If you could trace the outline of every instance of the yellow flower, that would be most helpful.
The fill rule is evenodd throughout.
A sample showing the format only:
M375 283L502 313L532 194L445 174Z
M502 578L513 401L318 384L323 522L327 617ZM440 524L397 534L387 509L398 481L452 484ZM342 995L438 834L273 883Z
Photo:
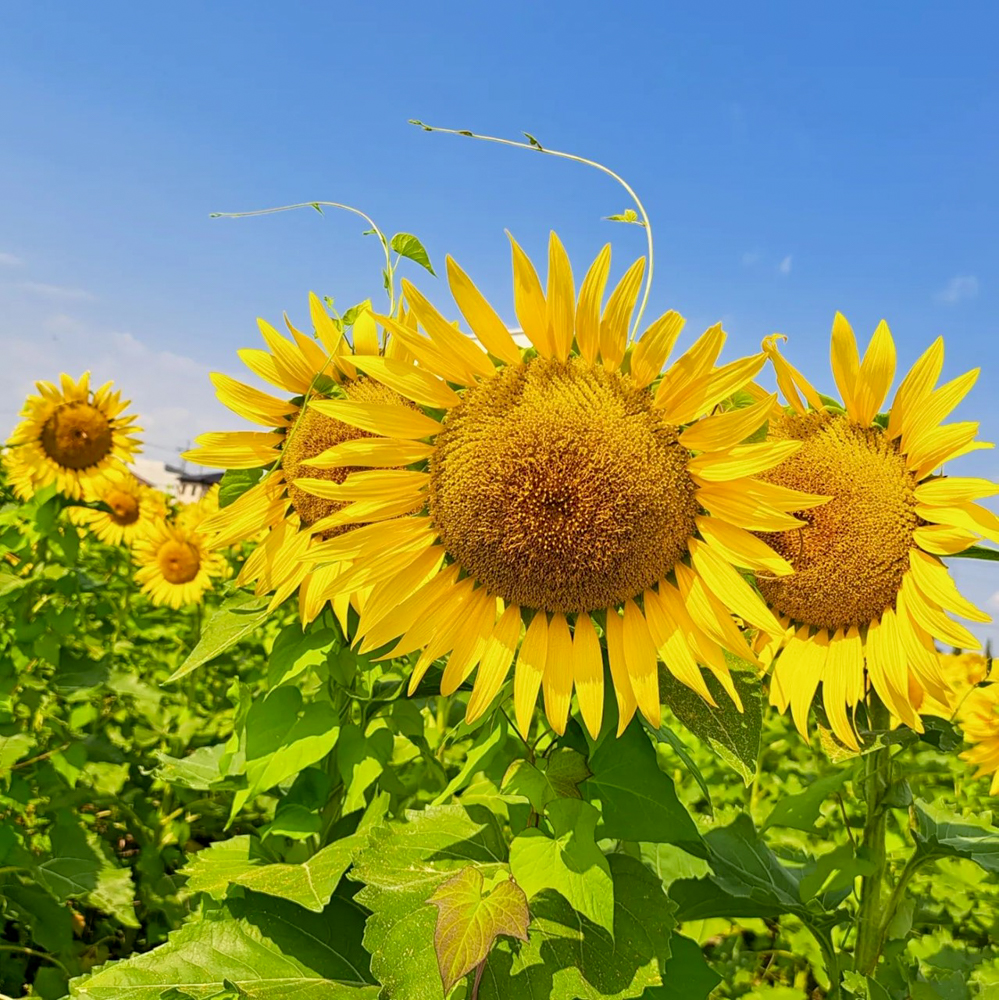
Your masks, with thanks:
M199 527L208 518L218 513L219 509L219 485L217 484L209 488L203 496L196 501L181 505L177 512L175 520L179 524L192 529Z
M774 485L832 494L831 503L804 514L806 529L761 536L794 566L794 575L777 580L758 575L759 590L789 629L771 681L771 701L783 711L790 707L797 727L805 736L808 711L820 683L826 713L836 737L855 750L859 743L848 715L865 695L867 679L893 715L912 728L921 729L917 710L925 694L946 704L949 692L933 640L965 649L980 648L972 633L946 616L946 611L980 623L990 618L960 595L940 557L961 551L985 537L999 542L999 519L973 501L999 492L999 486L985 480L934 475L944 462L986 445L975 440L978 423L940 424L973 386L977 370L934 389L943 364L944 344L939 338L920 358L898 388L887 419L877 418L895 373L895 347L886 323L879 324L861 363L852 329L843 316L837 313L832 330L832 370L846 410L826 405L808 381L778 353L775 335L763 344L774 363L779 385L794 412L771 419L769 438L775 442L798 440L802 448L766 476Z
M180 524L161 520L153 524L135 543L133 555L138 568L134 578L154 604L168 606L175 609L187 604L199 603L207 590L211 589L214 578L223 578L229 575L229 565L221 555L209 552L205 537L196 530Z
M130 546L158 520L162 520L166 514L166 504L161 494L138 481L130 472L113 470L98 479L88 488L86 499L100 501L108 507L107 511L81 507L70 507L69 512L70 521L82 527L88 527L100 541L110 545L126 544Z
M88 371L76 383L66 374L61 374L61 386L42 381L35 383L40 395L28 396L21 412L22 420L7 443L10 449L6 461L15 491L23 499L54 482L59 491L74 499L80 499L89 485L109 469L120 468L132 459L139 443L135 435L134 416L123 416L129 401L121 401L120 392L113 392L111 381L94 391L90 391Z
M314 401L308 409L378 436L344 442L311 464L317 468L363 467L341 484L298 478L298 486L349 505L334 516L334 523L373 523L317 545L310 559L352 564L328 584L334 592L370 588L360 612L361 650L381 649L395 640L392 657L421 651L409 684L413 691L434 659L450 654L440 689L452 694L479 666L466 716L474 722L500 691L515 657L514 702L519 727L526 733L541 688L549 721L559 733L565 729L574 687L585 725L596 735L602 722L604 673L598 628L605 634L622 730L638 709L655 726L660 720L657 658L708 701L712 700L698 665L707 665L737 702L723 650L754 660L731 613L766 631L780 633L780 624L732 564L779 574L791 571L787 563L746 529L800 527L786 511L824 502L756 479L799 447L797 442L742 444L765 420L776 397L700 419L747 386L765 361L762 355L715 367L726 334L713 326L655 382L685 321L673 311L658 318L630 348L629 327L646 262L635 261L600 310L610 265L609 245L588 270L577 298L567 253L552 233L546 294L528 257L513 243L515 309L534 351L521 352L506 326L463 271L448 257L450 290L477 340L465 336L406 281L402 288L424 335L385 316L378 319L417 360L419 368L372 356L354 361L367 375L421 407L415 410L359 399Z
M352 327L352 341L349 345L314 293L310 295L310 312L318 341L296 330L285 317L291 341L262 320L257 320L268 350L244 349L238 353L249 369L289 395L281 399L217 372L210 375L220 400L238 415L271 430L212 433L198 437L199 447L183 456L199 464L226 469L270 468L268 474L234 502L206 518L199 527L210 536L213 550L257 537L263 529L266 535L243 566L237 581L240 585L254 584L257 595L273 593L271 604L274 608L298 588L300 616L304 624L314 619L331 598L341 621L345 621L350 594L329 595L328 581L337 575L337 566L314 569L304 558L315 542L347 531L349 527L330 517L345 505L293 481L306 475L325 485L343 483L351 469L344 467L312 468L312 460L337 444L367 436L364 432L303 406L304 399L312 396L374 401L386 406L408 407L395 393L360 375L354 363L360 356L379 356L379 333L370 312L362 312ZM390 344L387 350L393 358L402 359L406 354ZM402 464L413 459L401 456Z
M991 683L974 689L968 694L960 708L958 718L966 740L974 745L960 756L978 767L976 777L992 774L990 794L999 794L999 683Z
M953 718L959 711L969 692L988 678L991 664L990 659L980 654L940 654L940 672L948 688L946 702L926 695L918 707L921 715L932 715L942 718Z

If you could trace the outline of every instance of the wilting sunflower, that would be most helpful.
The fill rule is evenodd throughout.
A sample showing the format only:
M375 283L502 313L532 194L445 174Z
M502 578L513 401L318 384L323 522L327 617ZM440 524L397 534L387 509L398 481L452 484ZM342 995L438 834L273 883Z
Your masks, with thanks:
M157 521L166 517L166 502L162 494L137 480L129 471L112 470L92 483L86 493L86 499L103 502L108 509L104 510L81 507L70 507L69 518L77 525L89 528L101 542L111 545L125 544L130 546Z
M121 468L132 459L139 445L132 415L122 415L130 402L121 400L119 391L112 391L112 381L91 392L89 385L90 374L86 371L78 382L62 373L60 386L45 381L35 382L39 393L28 397L21 411L22 420L7 443L10 450L6 462L15 491L23 499L54 482L59 491L74 499L80 499L88 486L109 469Z
M990 794L999 794L999 681L972 689L963 701L958 711L958 719L966 740L973 745L961 754L962 758L977 766L976 777L992 774Z
M792 412L770 419L769 439L775 443L798 441L802 448L762 476L776 486L831 494L830 503L800 515L808 524L803 530L760 535L795 568L793 575L778 579L758 573L758 584L768 604L788 629L772 675L771 700L783 711L790 707L797 727L805 736L808 711L820 683L825 711L836 737L855 750L859 745L850 714L865 695L868 679L882 702L905 724L920 729L918 707L925 693L946 704L948 692L934 640L963 649L980 648L970 631L947 616L947 611L980 623L991 619L960 595L941 558L969 547L983 537L999 542L999 518L973 501L999 492L999 487L987 480L936 475L944 462L986 445L975 440L978 423L941 423L970 390L978 375L977 369L935 389L943 364L944 342L938 338L920 358L898 388L887 419L878 416L895 373L895 347L886 323L879 324L861 363L853 331L843 316L837 313L832 329L832 370L845 407L829 406L802 375L779 354L776 335L764 343Z
M369 312L362 312L352 327L352 343L348 343L315 294L310 295L311 318L318 340L295 329L285 317L291 341L262 320L257 320L268 350L245 349L238 352L246 367L287 394L281 399L217 372L210 375L220 400L238 415L271 430L210 433L197 438L198 447L183 456L193 462L225 469L268 468L266 476L231 504L204 520L199 529L211 536L210 546L217 550L266 533L239 573L239 584L254 584L257 594L273 593L274 608L298 588L300 616L304 624L314 619L330 599L344 622L350 593L331 594L327 583L339 573L336 565L315 569L304 558L314 542L347 531L354 524L333 516L346 505L295 482L304 476L323 486L342 483L351 470L344 466L312 467L312 460L338 445L370 435L303 405L306 398L339 398L405 409L410 405L391 390L359 373L355 363L360 357L378 357L381 349L377 327ZM390 341L385 353L399 361L408 356ZM411 448L397 464L421 458L425 450Z
M412 692L434 659L450 654L440 687L448 695L479 666L466 717L479 718L501 688L515 657L514 700L519 727L526 732L541 687L550 724L563 732L574 687L584 723L596 735L602 722L604 674L598 629L604 631L622 730L638 708L654 726L660 721L657 655L682 682L712 701L698 664L707 665L737 701L723 651L753 659L731 613L767 632L780 633L779 623L733 565L780 575L791 568L749 530L795 528L803 523L787 514L825 501L756 479L799 448L799 442L742 444L765 420L775 397L701 419L749 384L764 362L763 354L715 368L726 334L716 325L659 377L684 321L675 311L661 316L630 349L629 328L643 274L644 258L632 265L600 310L610 265L609 245L594 260L576 297L568 256L554 233L550 242L547 294L526 254L513 242L515 310L533 349L522 353L504 323L463 271L448 257L450 291L479 343L464 335L407 282L403 289L412 314L426 333L379 316L420 367L372 357L354 359L358 368L420 409L358 399L315 401L308 410L377 436L341 443L312 464L314 468L366 467L342 483L296 478L298 487L349 504L335 519L374 523L315 546L312 561L351 561L351 567L329 582L333 591L371 588L362 604L358 634L366 651L394 642L391 657L421 651L409 684Z
M199 603L207 590L211 589L214 579L229 576L229 565L221 554L209 552L206 537L197 530L178 523L161 520L152 525L149 530L138 538L133 549L133 556L138 567L134 578L154 604L167 606L176 609L184 605Z

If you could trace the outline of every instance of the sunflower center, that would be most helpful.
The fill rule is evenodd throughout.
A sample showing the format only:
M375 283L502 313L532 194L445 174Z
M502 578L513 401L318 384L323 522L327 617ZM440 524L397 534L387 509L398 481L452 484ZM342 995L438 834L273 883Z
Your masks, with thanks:
M135 523L139 517L139 503L135 495L116 490L111 490L103 498L105 503L110 507L112 520L118 525L127 526Z
M97 464L111 453L113 442L111 422L100 409L87 402L75 401L60 404L46 421L41 430L40 440L43 450L55 463L65 468L80 470Z
M686 470L689 452L678 443L677 432L652 406L652 395L625 376L575 358L566 362L537 358L525 364L505 367L490 379L467 391L462 402L448 413L431 462L429 513L448 551L467 573L506 601L548 611L587 612L611 606L635 596L662 578L686 551L698 511L694 484Z
M373 436L367 432L320 413L310 407L306 409L294 432L283 447L282 467L288 482L287 491L291 503L304 527L309 527L343 507L342 503L315 496L295 485L292 481L299 476L343 483L349 474L360 469L353 467L321 468L302 464L306 461L343 442ZM348 399L363 402L407 404L396 392L369 379L363 378L345 383L343 387ZM329 529L321 534L322 539L330 538L349 530L350 524Z
M794 566L794 575L777 579L758 579L761 591L771 606L797 622L829 630L870 624L895 604L913 545L913 532L921 523L915 512L915 478L906 468L896 442L890 441L879 427L862 428L843 415L809 413L771 420L771 436L803 440L802 448L778 467L760 477L782 486L833 497L827 504L795 515L808 524L801 530L761 536Z
M173 539L164 543L157 554L157 558L163 577L171 584L180 585L191 581L197 576L200 568L200 556L197 549L189 542Z

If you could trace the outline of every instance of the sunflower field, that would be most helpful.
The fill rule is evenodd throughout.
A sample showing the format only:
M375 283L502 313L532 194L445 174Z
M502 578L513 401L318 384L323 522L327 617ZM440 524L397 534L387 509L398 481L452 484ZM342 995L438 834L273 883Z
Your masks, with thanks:
M721 324L687 339L679 313L644 319L651 280L651 229L640 204L615 220L645 228L650 252L612 275L611 246L575 269L556 234L539 269L511 237L515 331L451 257L433 294L398 276L399 265L435 273L419 239L371 227L385 254L383 310L369 300L342 313L314 293L298 304L305 321L259 322L261 342L238 353L251 381L212 373L216 395L233 413L233 429L204 433L186 459L225 474L197 503L158 492L129 470L143 435L122 386L92 386L88 373L38 383L3 451L0 509L0 996L90 1000L612 1000L999 999L999 680L973 629L990 618L958 592L947 565L953 558L999 559L999 517L979 502L999 492L987 479L944 473L954 460L983 447L976 422L947 422L979 373L941 384L944 342L932 342L909 372L896 372L895 340L882 322L861 349L845 316L832 318L831 372L802 372L777 334L750 357L728 358Z

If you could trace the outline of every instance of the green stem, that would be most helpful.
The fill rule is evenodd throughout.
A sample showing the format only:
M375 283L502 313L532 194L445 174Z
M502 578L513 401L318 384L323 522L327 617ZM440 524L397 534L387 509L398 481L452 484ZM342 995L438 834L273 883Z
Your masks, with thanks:
M885 940L889 927L905 897L908 886L913 877L922 866L934 860L933 856L913 854L908 860L899 878L890 895L880 924L878 941L879 951L883 950Z
M467 130L460 130L431 126L419 121L411 120L411 124L416 125L425 131L461 136L521 149L537 152L589 166L605 174L620 184L632 199L638 212L641 216L646 235L648 254L648 264L644 292L631 332L632 340L636 336L649 298L652 283L654 262L652 229L649 217L641 201L631 186L617 173L600 163L578 155L544 147L535 141L528 143L475 133Z
M821 930L806 924L820 948L830 984L827 1000L836 1000L840 995L841 972L839 966L839 959L830 932L825 930Z
M887 866L885 842L888 810L883 801L891 785L892 759L890 746L884 746L867 754L864 759L865 777L866 819L861 843L866 859L873 864L873 872L862 877L860 906L857 921L857 936L854 957L856 971L866 975L873 974L880 956L882 944L882 892ZM890 724L890 712L872 690L868 703L869 727L876 737L887 732Z

